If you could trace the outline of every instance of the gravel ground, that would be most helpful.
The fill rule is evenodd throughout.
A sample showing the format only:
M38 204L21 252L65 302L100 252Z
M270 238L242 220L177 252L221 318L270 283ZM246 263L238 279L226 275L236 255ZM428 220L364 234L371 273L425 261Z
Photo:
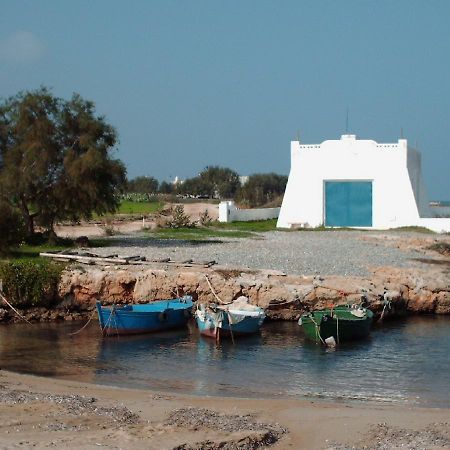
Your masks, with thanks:
M450 449L450 423L440 423L428 427L422 430L410 430L399 428L389 426L385 424L380 424L374 427L365 437L360 445L344 446L338 444L330 446L327 450L401 450Z
M423 256L423 252L405 250L361 239L368 232L351 231L275 232L259 233L256 238L224 238L199 241L167 240L151 238L146 235L116 236L110 239L117 240L117 246L96 249L95 252L104 255L117 253L121 256L129 256L138 255L153 259L169 257L176 261L191 259L195 261L204 261L215 260L218 264L233 267L248 267L254 269L272 269L294 274L315 275L368 276L371 268L380 266L415 267L418 263L412 259Z
M278 424L269 424L256 421L252 415L240 415L220 414L212 410L201 408L188 407L175 410L170 415L166 422L166 425L172 425L197 430L207 429L218 430L228 433L245 433L244 437L219 442L205 441L201 441L194 444L183 444L174 448L173 450L255 450L262 447L266 448L275 443L288 431Z
M139 416L129 410L123 406L113 406L109 407L99 406L96 399L91 397L86 397L78 395L65 395L45 394L6 389L0 385L0 403L9 405L22 404L27 404L35 402L43 402L56 404L64 407L68 413L74 416L78 416L89 413L99 416L103 416L117 423L124 424L135 424L140 422ZM58 422L55 426L61 426Z

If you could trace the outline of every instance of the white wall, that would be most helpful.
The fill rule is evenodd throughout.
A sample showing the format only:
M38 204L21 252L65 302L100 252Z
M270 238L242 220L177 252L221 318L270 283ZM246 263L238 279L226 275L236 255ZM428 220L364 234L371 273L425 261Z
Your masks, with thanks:
M219 222L249 221L260 220L266 220L276 218L278 217L281 208L270 208L248 209L241 209L237 208L233 201L224 201L219 204Z
M372 199L373 203L372 214L373 228L386 229L404 226L418 225L420 221L419 208L422 213L426 212L428 203L422 181L420 166L420 154L407 147L407 142L404 138L393 144L380 144L372 140L357 140L354 135L343 135L340 140L328 140L319 145L302 145L297 141L291 142L291 169L278 221L277 226L288 228L299 225L314 227L324 224L324 180L342 181L351 180L372 181Z

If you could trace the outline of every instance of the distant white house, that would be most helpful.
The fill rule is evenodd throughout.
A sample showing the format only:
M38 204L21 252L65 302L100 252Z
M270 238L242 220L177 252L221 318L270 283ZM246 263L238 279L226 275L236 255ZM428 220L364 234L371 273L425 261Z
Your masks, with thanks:
M299 227L314 227L322 225L330 227L353 227L385 229L407 226L423 226L439 232L450 231L450 219L432 217L421 173L421 157L419 152L409 147L406 139L399 139L397 143L380 144L373 140L358 140L355 135L344 135L338 140L328 140L316 145L302 145L297 141L291 142L291 169L277 225L284 228Z
M174 181L173 179L172 184L175 186L182 185L184 182L184 180L182 180L177 176L175 176Z
M240 185L242 186L246 183L248 182L249 178L249 176L247 175L240 175L239 178Z

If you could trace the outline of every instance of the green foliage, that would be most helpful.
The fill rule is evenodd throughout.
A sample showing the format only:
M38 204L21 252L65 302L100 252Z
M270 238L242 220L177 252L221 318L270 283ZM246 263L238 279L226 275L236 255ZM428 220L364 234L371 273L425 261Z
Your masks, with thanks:
M200 225L207 227L211 225L213 221L213 220L209 214L207 209L206 209L200 214L199 221Z
M134 192L130 192L128 193L123 193L121 196L121 202L127 201L137 203L154 202L158 202L159 200L159 196L155 194L139 193Z
M49 306L53 300L57 297L57 290L63 267L62 265L47 261L34 261L27 260L23 261L18 261L0 262L0 280L2 280L4 293L8 300L15 306L20 307L43 306Z
M217 166L208 166L198 176L186 180L183 184L179 186L179 192L186 195L201 196L211 198L233 198L240 184L238 174L231 169Z
M174 185L165 181L162 181L159 186L159 192L162 194L170 194L174 193L175 190Z
M149 194L153 194L157 192L159 185L158 181L154 177L144 176L140 176L130 180L126 184L126 192L131 193Z
M18 245L25 238L25 226L22 217L18 211L10 206L6 202L0 201L0 253L5 253L13 246Z
M429 249L437 252L445 256L450 256L450 243L448 242L441 241L434 244L427 248L429 248Z
M172 210L172 218L167 221L167 225L171 228L188 228L196 226L191 222L189 216L185 214L184 207L183 205L176 205Z
M250 176L248 180L238 191L236 197L236 201L249 207L256 207L265 205L284 194L287 182L287 176L280 175L273 173L269 173L267 174L255 174Z
M103 214L116 211L119 201L118 194L125 180L125 169L122 162L112 157L111 152L117 141L116 130L101 117L96 115L94 104L81 98L78 94L74 94L69 101L53 96L47 88L41 88L35 91L22 92L0 103L0 195L21 210L29 235L34 233L35 221L52 233L55 221L66 219L75 221L92 218L92 213Z

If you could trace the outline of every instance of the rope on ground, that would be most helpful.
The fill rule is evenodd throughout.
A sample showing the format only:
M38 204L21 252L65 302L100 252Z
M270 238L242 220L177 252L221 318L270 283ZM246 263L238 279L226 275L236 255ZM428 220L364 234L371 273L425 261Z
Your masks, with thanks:
M13 307L4 296L0 291L0 297L15 313L23 320L29 324L32 325L32 323L28 320Z
M205 277L211 290L211 291L216 299L221 303L224 303L218 296L214 290L207 275L205 273Z
M71 333L68 334L70 335L75 335L79 333L86 328L91 321L94 316L96 312L95 308L92 312L92 313L85 325L82 328L75 332Z

